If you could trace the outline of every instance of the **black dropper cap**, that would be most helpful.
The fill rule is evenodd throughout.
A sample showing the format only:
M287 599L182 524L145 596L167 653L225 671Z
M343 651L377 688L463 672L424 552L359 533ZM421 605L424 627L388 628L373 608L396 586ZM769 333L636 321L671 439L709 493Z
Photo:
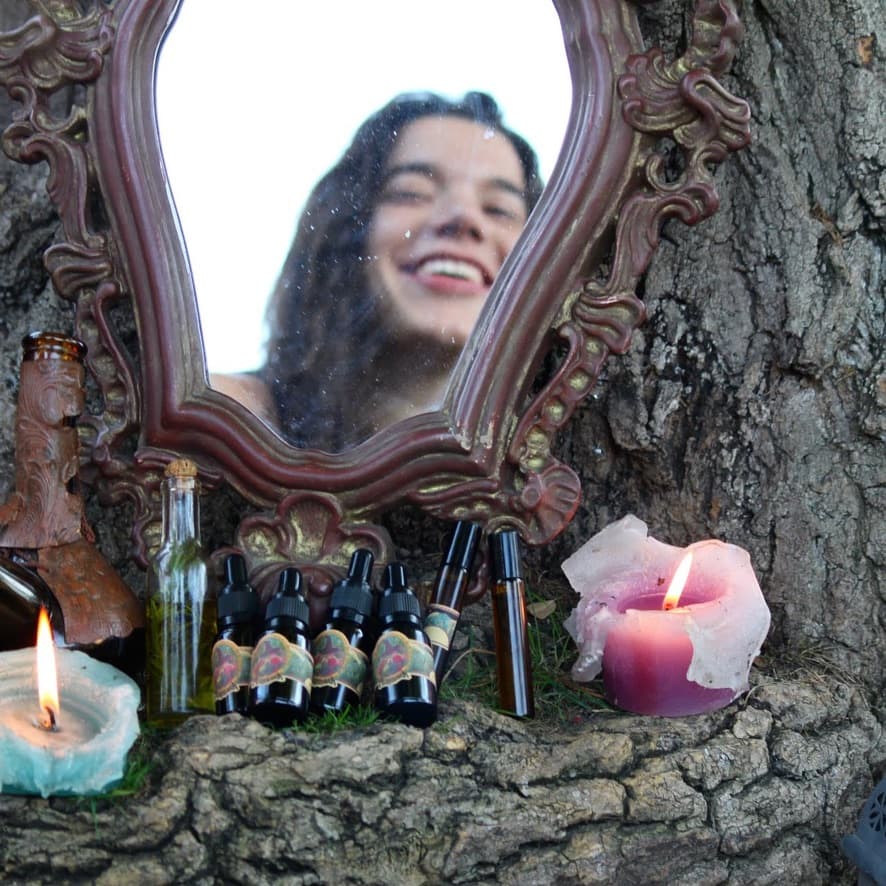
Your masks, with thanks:
M460 521L455 524L450 536L448 546L443 558L442 564L456 567L469 572L472 568L482 531L481 525L467 521Z
M246 564L244 557L238 554L230 554L225 562L226 582L219 592L217 602L217 614L219 622L226 620L241 622L251 620L255 616L258 606L258 597L248 583Z
M382 585L382 595L379 601L378 610L378 616L381 621L392 620L397 616L408 615L421 619L421 604L407 580L405 566L399 562L393 562L386 566L383 574Z
M279 574L277 591L268 603L265 612L265 622L280 618L288 618L298 620L306 624L309 622L309 608L307 602L301 592L302 576L298 569L294 567L287 567Z
M374 608L374 596L369 580L374 560L373 554L368 549L356 549L352 555L346 578L337 583L334 587L330 602L330 610L345 609L350 609L363 615L371 615Z
M507 529L494 532L490 539L490 547L492 563L492 576L495 581L518 579L522 579L522 570L519 549L519 539L517 531L513 529Z

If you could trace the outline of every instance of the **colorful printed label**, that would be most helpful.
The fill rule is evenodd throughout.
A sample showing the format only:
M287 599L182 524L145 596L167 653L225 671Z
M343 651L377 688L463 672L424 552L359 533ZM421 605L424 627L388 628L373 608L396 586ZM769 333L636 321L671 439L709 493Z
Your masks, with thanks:
M368 667L368 658L361 650L353 646L342 632L334 629L322 631L313 643L314 651L313 688L343 685L357 694L361 694Z
M448 651L457 626L460 614L457 610L438 604L429 604L424 624L424 629L429 641L433 645Z
M375 689L379 690L415 676L424 677L436 685L433 653L430 646L422 641L412 639L397 631L387 631L377 642L372 655L372 667Z
M303 685L310 692L312 685L314 659L306 649L289 641L287 637L279 633L274 632L263 635L259 640L252 654L252 659L249 684L251 688L289 680Z
M216 642L212 648L211 659L215 701L219 701L241 688L249 685L251 665L252 647L242 647L227 639L223 639Z

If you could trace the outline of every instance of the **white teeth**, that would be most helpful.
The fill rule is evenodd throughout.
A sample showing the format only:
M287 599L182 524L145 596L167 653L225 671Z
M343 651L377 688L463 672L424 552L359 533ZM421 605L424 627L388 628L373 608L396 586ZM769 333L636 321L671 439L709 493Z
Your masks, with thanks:
M416 269L416 273L427 275L437 275L446 276L483 284L483 273L478 267L470 263L450 258L430 258L420 263Z

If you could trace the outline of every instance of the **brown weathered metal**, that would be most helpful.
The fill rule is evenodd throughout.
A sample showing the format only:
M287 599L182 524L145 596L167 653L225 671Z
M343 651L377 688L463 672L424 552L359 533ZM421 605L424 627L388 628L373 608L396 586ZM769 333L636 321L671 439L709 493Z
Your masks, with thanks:
M732 0L698 0L692 41L683 56L668 63L658 50L645 51L630 0L556 0L574 84L572 112L559 163L517 246L504 266L473 336L460 357L441 411L410 418L339 454L292 448L245 408L209 388L193 284L167 186L155 116L153 85L157 51L181 0L119 0L113 5L56 0L20 31L0 37L0 79L24 107L4 136L6 152L26 162L47 159L53 171L50 187L64 224L64 241L48 250L46 260L58 292L77 303L77 332L90 346L89 366L104 397L104 410L88 417L85 453L91 477L106 496L134 500L136 556L142 564L157 531L159 475L175 454L195 457L205 485L231 484L253 505L231 542L246 552L254 582L264 586L288 563L300 566L321 598L357 546L370 547L381 561L391 552L391 541L379 519L399 504L413 504L444 519L476 519L490 528L513 524L529 544L543 544L562 530L577 510L581 491L575 472L553 454L554 438L592 388L608 354L623 352L645 314L635 289L657 246L661 224L672 215L691 225L713 213L718 203L710 168L748 142L748 108L715 80L732 58L740 30ZM121 297L132 297L139 328L138 354L130 354L109 321L110 306ZM90 100L64 120L54 119L47 98L67 83L85 84ZM675 178L666 181L657 147L663 138L674 142L683 162ZM538 369L554 349L565 350L549 381L533 393ZM95 193L102 196L107 224L89 215ZM261 70L240 71L264 89ZM231 120L231 128L241 134L246 121Z
M74 423L84 408L84 345L79 341L55 332L34 333L25 338L16 416L16 486L11 498L0 507L0 547L36 570L56 596L63 615L67 643L90 647L111 638L124 638L145 625L142 605L95 545L76 484L79 462L79 446Z

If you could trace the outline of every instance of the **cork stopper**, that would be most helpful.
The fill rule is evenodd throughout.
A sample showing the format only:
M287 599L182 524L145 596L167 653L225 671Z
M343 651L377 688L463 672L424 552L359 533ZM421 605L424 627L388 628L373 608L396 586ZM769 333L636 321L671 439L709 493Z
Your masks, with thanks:
M197 468L195 463L188 459L180 458L182 459L176 459L167 464L164 473L166 477L187 478L193 478L197 476Z

